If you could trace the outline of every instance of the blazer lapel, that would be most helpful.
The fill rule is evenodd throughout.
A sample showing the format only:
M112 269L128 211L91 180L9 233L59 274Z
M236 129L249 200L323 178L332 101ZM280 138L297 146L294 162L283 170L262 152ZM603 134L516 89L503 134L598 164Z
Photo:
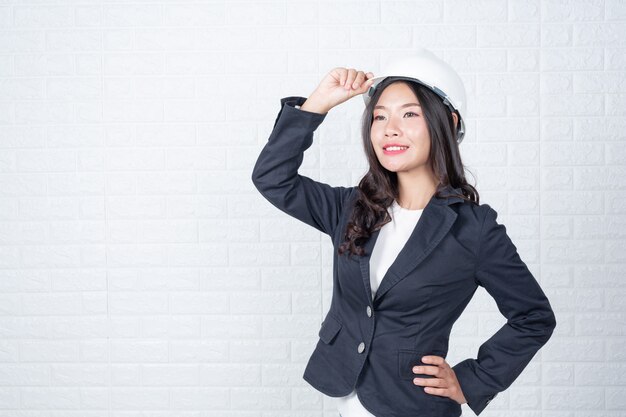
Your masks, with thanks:
M425 259L439 243L448 232L456 219L457 213L448 206L456 202L461 202L465 200L457 197L445 198L440 199L433 196L425 208L408 240L384 276L374 298L374 303L382 297L394 286L403 279ZM365 255L359 258L361 272L366 291L371 300L372 296L370 282L370 258L380 230L373 233L364 245ZM461 195L461 190L448 186L445 190L446 194L456 193Z

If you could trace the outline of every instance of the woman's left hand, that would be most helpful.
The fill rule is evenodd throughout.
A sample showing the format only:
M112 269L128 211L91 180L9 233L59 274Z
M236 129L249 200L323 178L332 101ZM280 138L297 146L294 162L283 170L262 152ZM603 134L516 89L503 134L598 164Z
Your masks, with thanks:
M424 387L425 392L429 394L448 397L454 400L459 404L463 404L467 402L464 396L461 388L454 371L445 360L443 357L432 355L422 357L422 362L430 365L414 366L412 370L416 374L423 374L432 375L434 378L421 378L417 377L413 379L413 383Z

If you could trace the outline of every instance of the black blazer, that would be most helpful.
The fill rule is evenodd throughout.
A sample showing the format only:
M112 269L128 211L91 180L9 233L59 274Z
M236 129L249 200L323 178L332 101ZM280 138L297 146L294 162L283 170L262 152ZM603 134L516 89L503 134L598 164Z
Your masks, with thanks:
M450 330L480 285L494 298L507 323L479 347L477 359L467 358L453 367L469 406L476 414L480 414L496 394L510 386L552 334L556 324L555 316L545 294L518 254L503 225L496 223L497 212L487 204L477 205L458 198L431 198L406 244L382 280L373 301L370 286L369 259L379 232L375 232L364 245L366 256L338 256L336 250L342 242L347 222L357 191L357 187L333 187L298 174L304 151L311 146L314 132L326 116L294 108L306 101L301 96L281 99L281 108L270 136L259 156L252 173L253 183L262 195L277 208L330 236L334 246L333 292L331 305L319 331L319 340L304 371L304 379L322 393L335 397L347 395L355 388L362 404L373 414L380 417L452 417L461 415L461 405L449 398L425 393L422 387L412 383L414 375L411 368L425 355L447 356ZM447 194L460 193L460 189L447 188Z

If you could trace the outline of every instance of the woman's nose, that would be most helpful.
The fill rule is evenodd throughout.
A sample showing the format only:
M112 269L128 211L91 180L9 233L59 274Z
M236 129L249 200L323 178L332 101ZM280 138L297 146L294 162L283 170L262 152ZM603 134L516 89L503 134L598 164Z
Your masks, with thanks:
M388 136L396 136L399 134L399 130L396 123L393 118L390 118L385 128L385 135Z

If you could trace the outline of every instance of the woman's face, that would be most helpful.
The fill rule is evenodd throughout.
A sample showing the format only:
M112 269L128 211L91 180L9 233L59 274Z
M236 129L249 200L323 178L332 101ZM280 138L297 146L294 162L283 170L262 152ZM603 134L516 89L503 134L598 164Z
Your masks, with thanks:
M395 82L387 87L382 93L373 111L373 120L370 132L372 145L381 165L388 170L394 172L419 172L430 168L428 159L431 143L428 127L418 100L411 88L405 82Z

